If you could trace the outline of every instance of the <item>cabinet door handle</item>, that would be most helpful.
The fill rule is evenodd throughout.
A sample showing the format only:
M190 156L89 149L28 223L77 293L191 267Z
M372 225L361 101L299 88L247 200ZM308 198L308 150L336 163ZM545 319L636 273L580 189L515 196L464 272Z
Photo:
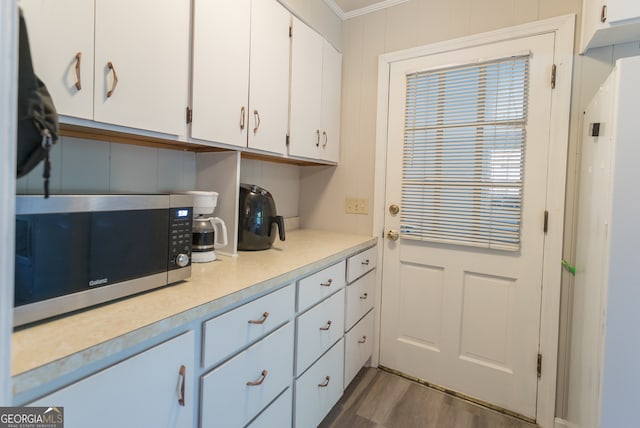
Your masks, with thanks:
M266 378L267 374L268 376L268 372L266 369L262 371L261 374L260 378L256 381L250 381L246 382L246 385L249 386L258 386L262 384Z
M177 391L178 397L178 402L180 406L185 406L185 393L186 371L186 367L182 364L179 371L179 378Z
M318 384L318 388L319 387L323 388L328 386L330 381L330 377L328 374L325 378L325 381L322 383Z
M323 147L326 147L328 142L328 136L326 131L323 131L324 142L323 143Z
M81 83L81 62L82 52L78 52L75 56L76 61L75 66L76 80L75 87L79 92L82 88Z
M370 261L371 260L367 259L364 261L360 263L363 265L368 266L370 262Z
M360 295L360 299L362 300L366 300L368 297L368 293L364 293L361 297Z
M253 112L254 114L255 126L253 130L254 134L258 132L257 131L260 125L260 118L258 110L257 109Z
M328 331L330 329L332 322L330 319L328 322L327 320L327 324L323 327L320 327L320 330L324 331Z
M333 281L331 277L327 282L319 284L324 287L328 287L331 286Z
M116 71L114 66L112 62L108 62L107 64L108 70L109 68L112 72L113 76L113 83L111 88L107 93L107 97L111 97L113 94L116 88L118 81L118 79Z
M359 340L358 343L363 344L365 343L367 339L366 335L361 337L363 338Z
M251 324L263 324L266 320L268 318L269 314L268 312L264 312L262 316L259 320L249 320L248 323Z
M317 135L316 147L319 147L320 143L320 131L318 130L316 131Z
M243 130L244 130L245 126L245 108L243 105L241 108L240 125L240 129Z
M601 10L601 14L600 19L601 23L605 23L607 20L607 5L603 5Z

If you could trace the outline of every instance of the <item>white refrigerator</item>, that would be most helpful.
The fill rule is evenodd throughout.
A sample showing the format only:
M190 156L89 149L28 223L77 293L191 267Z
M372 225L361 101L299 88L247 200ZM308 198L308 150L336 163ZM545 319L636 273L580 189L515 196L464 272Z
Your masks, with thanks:
M573 308L567 421L574 427L587 428L593 427L612 428L640 426L640 113L640 56L618 60L613 71L589 105L584 115L577 228L576 267Z

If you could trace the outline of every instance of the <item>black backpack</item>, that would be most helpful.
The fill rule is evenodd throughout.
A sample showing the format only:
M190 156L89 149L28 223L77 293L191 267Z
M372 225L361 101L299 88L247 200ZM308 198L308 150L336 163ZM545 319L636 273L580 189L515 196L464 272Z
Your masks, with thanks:
M49 197L49 183L50 169L49 152L53 144L57 141L59 128L58 117L53 101L45 85L34 73L25 21L20 9L19 36L19 64L18 91L17 158L17 178L21 177L27 174L32 170L43 160L45 161L43 174L45 199Z

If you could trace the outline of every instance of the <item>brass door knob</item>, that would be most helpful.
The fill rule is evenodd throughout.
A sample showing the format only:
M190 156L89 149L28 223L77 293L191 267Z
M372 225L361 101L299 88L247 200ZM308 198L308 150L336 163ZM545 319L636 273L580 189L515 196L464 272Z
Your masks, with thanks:
M396 241L399 239L399 234L398 232L393 230L389 230L387 234L387 237L389 240Z

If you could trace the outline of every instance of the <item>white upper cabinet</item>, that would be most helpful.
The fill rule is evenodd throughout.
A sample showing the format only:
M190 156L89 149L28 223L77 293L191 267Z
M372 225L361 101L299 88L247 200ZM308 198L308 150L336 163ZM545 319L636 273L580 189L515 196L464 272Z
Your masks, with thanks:
M286 137L288 125L289 89L289 67L290 47L289 30L291 19L289 12L275 0L253 0L251 14L250 82L249 87L250 99L249 112L248 147L264 151L282 154L286 153Z
M23 11L29 36L31 53L35 72L47 86L59 114L86 119L93 119L93 99L94 5L93 1L77 0L21 0L17 3Z
M289 155L337 162L339 154L341 78L341 54L317 33L298 19L293 18L293 32L292 43L290 137Z
M289 69L289 37L290 13L275 0L195 0L194 7L193 71L192 90L193 121L191 127L191 136L198 139L281 154L286 153L286 138L288 119Z
M636 0L583 0L583 15L581 45L582 54L588 49L615 44L640 40L640 2Z
M95 29L95 75L94 120L106 123L177 135L185 133L185 109L188 104L188 70L189 50L190 0L96 0Z
M247 144L249 85L250 34L251 24L251 0L194 0L194 7L192 100L193 116L190 135L194 138L243 147Z
M325 40L323 42L323 66L322 101L322 123L323 133L321 142L322 152L322 159L335 162L339 161L340 135L341 97L342 69L342 55Z
M73 118L87 119L108 124L182 136L186 131L185 111L188 101L188 73L190 0L98 0L94 1L72 0L21 0L20 5L24 10L35 69L50 91L59 114Z

